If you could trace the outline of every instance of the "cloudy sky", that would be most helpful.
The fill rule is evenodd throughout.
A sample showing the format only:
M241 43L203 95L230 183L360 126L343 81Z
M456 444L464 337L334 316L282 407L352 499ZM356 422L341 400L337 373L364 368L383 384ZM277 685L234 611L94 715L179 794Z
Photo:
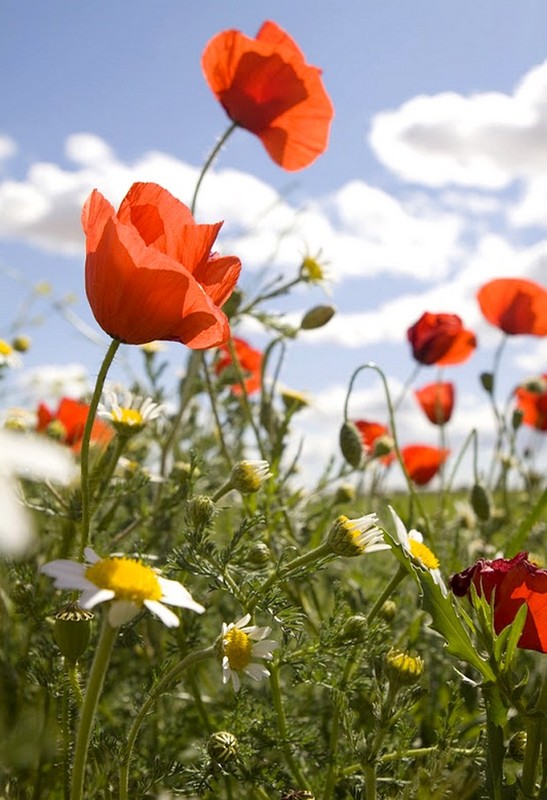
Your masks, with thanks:
M252 290L268 275L294 276L303 255L321 253L332 279L330 296L317 289L296 294L270 308L296 319L315 303L334 303L338 313L325 328L303 335L288 349L281 378L286 385L313 396L313 407L300 422L313 456L334 452L348 378L359 364L373 360L384 369L396 396L413 368L405 331L424 311L457 313L477 333L480 348L466 364L446 369L443 376L457 384L457 405L448 433L453 453L473 425L480 427L485 449L492 426L490 410L477 376L490 368L501 335L482 320L474 294L490 278L505 276L528 277L545 285L547 273L547 9L543 0L434 2L348 3L344 12L327 0L294 0L187 3L174 0L155 2L50 0L47 4L27 2L3 4L0 29L1 105L0 156L0 336L9 337L19 322L35 341L17 381L27 389L32 370L63 368L74 393L82 370L95 374L107 343L88 310L83 289L83 239L79 219L82 202L95 186L116 205L134 180L156 180L188 204L203 160L228 122L201 75L200 56L206 41L221 30L235 27L253 36L265 19L272 18L296 39L310 63L320 66L336 111L329 149L312 167L294 174L281 171L250 133L237 131L204 182L197 208L197 221L226 220L218 243L223 252L240 255L243 265L242 286ZM546 370L547 342L516 336L504 351L499 391L501 401L520 380ZM365 374L359 379L351 403L351 416L386 421L386 406L377 378ZM437 430L421 416L410 393L398 412L400 442L437 444ZM168 353L174 374L184 367L184 347L170 343ZM263 332L249 325L236 331L260 348L268 341ZM54 294L27 302L39 281L49 281ZM420 370L416 387L437 378L432 367ZM522 431L522 446L530 443L529 431Z

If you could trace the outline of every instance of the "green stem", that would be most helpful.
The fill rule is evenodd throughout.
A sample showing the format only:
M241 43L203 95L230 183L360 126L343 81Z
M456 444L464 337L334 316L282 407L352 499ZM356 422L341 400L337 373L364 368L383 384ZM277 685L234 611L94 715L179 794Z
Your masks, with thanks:
M331 547L327 542L323 542L322 544L302 555L297 557L288 563L283 570L277 571L271 574L269 578L263 583L260 589L260 594L264 595L276 581L281 581L286 580L289 575L305 566L307 566L332 553ZM248 607L249 612L258 604L259 597L249 602Z
M385 602L408 574L408 573L404 566L400 565L398 570L380 595L367 615L367 621L369 625L373 622Z
M280 688L279 679L279 667L273 664L270 668L270 684L277 718L279 734L281 739L283 752L288 766L293 777L296 781L299 789L303 790L310 788L308 783L301 771L299 766L294 757L290 748L287 738L287 726Z
M215 654L214 645L210 647L192 652L175 665L154 685L140 709L133 723L122 755L119 778L119 800L128 800L129 778L129 765L134 744L143 722L157 698L176 680L185 669L211 657Z
M83 794L87 756L91 732L106 672L118 630L110 625L105 614L103 626L90 672L80 716L75 749L72 774L71 800L83 800Z
M208 393L215 422L220 445L223 455L229 467L232 468L233 464L230 454L225 441L224 433L219 414L215 389L211 380L205 359L203 355L203 370Z
M521 798L535 798L536 776L539 761L539 755L542 741L545 745L546 734L547 688L547 671L544 676L540 693L535 707L527 720L527 738L521 783ZM544 774L543 784L547 778Z
M229 137L237 126L237 123L233 122L220 137L207 158L203 166L197 182L195 188L190 207L192 214L194 215L196 207L197 199L200 187L205 175Z
M83 559L84 551L89 542L90 537L91 513L91 489L89 477L89 454L91 434L97 410L107 374L121 343L118 339L112 339L99 370L83 433L81 445L81 484L82 506L82 524L79 560Z
M185 411L193 395L194 382L202 362L202 353L193 349L188 359L186 373L181 383L179 407L177 415L173 421L170 433L163 447L161 458L160 475L165 476L167 464L167 460L169 453L173 446ZM161 482L158 486L162 486Z

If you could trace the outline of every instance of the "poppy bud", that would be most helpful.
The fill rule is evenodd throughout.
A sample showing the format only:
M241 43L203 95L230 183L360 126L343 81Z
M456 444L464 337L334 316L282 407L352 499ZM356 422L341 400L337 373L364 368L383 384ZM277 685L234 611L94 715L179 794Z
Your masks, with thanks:
M339 437L339 441L342 454L347 462L354 468L358 468L361 462L363 453L362 439L356 426L351 422L346 420L341 427Z
M482 386L487 393L491 395L493 393L494 385L494 377L493 373L488 372L484 372L480 374L480 381Z
M512 427L514 431L518 430L523 422L524 416L524 411L520 408L518 408L513 411L511 421Z
M218 731L210 736L207 743L207 752L213 761L220 765L224 766L235 760L238 755L239 746L238 741L235 735L228 731Z
M483 486L478 483L475 483L472 488L470 498L470 502L474 512L481 521L487 521L490 516L490 502L487 494Z
M74 665L83 654L89 642L91 630L90 623L94 616L92 612L81 608L75 603L69 603L55 614L54 635L55 640L65 659Z
M310 330L320 328L327 324L337 311L333 306L327 305L318 305L308 311L304 316L301 322L300 328L303 330Z

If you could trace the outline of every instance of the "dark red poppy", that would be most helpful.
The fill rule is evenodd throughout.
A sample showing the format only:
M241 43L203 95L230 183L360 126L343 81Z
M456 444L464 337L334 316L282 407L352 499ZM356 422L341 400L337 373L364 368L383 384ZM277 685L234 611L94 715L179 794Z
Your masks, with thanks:
M84 205L82 222L86 237L86 293L97 323L112 337L128 344L141 344L156 340L178 341L193 349L204 349L218 346L229 339L230 331L228 320L220 308L232 293L239 276L241 264L237 257L211 254L211 249L223 223L197 225L188 208L163 188L153 183L135 183L125 197L117 213L100 192L94 190Z
M446 423L450 420L453 410L455 395L454 383L448 382L435 382L416 389L414 393L421 407L428 418L431 422L438 425L442 425Z
M360 433L363 447L366 456L370 458L378 455L382 463L388 466L396 457L393 451L393 441L390 435L389 430L385 425L377 422L366 420L357 420L353 423Z
M547 431L547 372L537 379L521 385L515 390L516 402L516 407L523 413L523 423L542 431Z
M232 340L239 366L245 377L244 384L246 393L251 394L257 391L261 388L261 377L263 357L262 352L253 348L244 340L235 336ZM225 345L220 348L220 357L215 365L215 370L217 375L221 374L225 369L233 366L232 354L228 345ZM230 386L234 394L242 394L242 389L239 381L236 381Z
M530 280L518 278L493 279L481 287L477 294L477 298L484 317L493 325L510 335L525 334L539 336L547 336L547 289Z
M51 426L50 431L58 440L68 445L76 452L80 452L83 433L89 410L89 404L68 398L62 398L56 411L52 411L43 403L39 404L37 412L37 432L44 432ZM90 442L105 448L114 436L112 428L97 418L92 427Z
M418 485L425 485L435 476L448 456L450 451L446 449L442 449L431 446L421 445L409 445L401 449L401 456L407 473L412 481Z
M528 560L528 553L522 552L511 559L500 558L490 561L480 559L476 564L453 576L450 583L453 592L458 596L467 595L472 583L480 597L484 596L488 602L493 602L494 628L498 634L514 620L518 611L523 604L527 605L528 611L523 631L519 640L518 647L547 653L547 570L541 568Z
M292 38L275 23L268 21L263 24L255 38L249 38L237 30L227 30L217 35L207 44L202 57L202 67L207 82L228 115L235 123L257 135L275 163L289 171L302 169L312 163L327 148L330 125L334 114L332 104L323 86L320 69L307 64L302 53Z
M469 358L477 344L476 338L473 332L464 328L460 317L454 314L425 312L414 325L407 330L407 338L411 345L414 358L420 363L426 365L448 365L461 363Z

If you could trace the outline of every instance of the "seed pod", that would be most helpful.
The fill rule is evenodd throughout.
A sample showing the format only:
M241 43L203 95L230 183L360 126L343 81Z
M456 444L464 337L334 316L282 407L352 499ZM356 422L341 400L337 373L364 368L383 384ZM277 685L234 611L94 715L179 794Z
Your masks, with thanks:
M56 642L63 655L68 662L75 664L83 654L89 642L91 630L91 621L95 615L90 611L83 609L75 603L69 603L58 611L55 615L54 636Z
M472 488L470 496L470 502L474 512L481 521L487 521L490 517L490 502L487 494L483 486L479 483L475 483Z
M310 330L320 328L327 324L337 311L333 306L327 305L318 305L309 310L304 316L301 322L300 328L303 330Z
M347 462L353 467L358 468L361 462L363 454L363 448L360 434L356 426L351 422L346 420L341 427L339 437L339 441L342 454Z

